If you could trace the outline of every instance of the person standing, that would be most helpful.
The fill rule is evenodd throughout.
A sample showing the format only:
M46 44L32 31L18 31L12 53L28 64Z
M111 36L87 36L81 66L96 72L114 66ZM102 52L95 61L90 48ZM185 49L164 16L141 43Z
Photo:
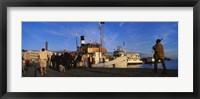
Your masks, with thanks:
M82 68L83 66L82 55L83 54L79 53L78 54L77 60L76 60L78 65L76 65Z
M74 53L74 68L77 68L77 60L78 56L77 53Z
M80 59L81 59L80 63L80 67L83 68L85 67L85 56L82 52L81 55Z
M30 54L27 50L23 50L23 54L22 52L23 55L22 56L25 62L25 70L27 70L30 64Z
M82 56L83 64L83 68L86 68L88 65L88 60L86 55L84 53Z
M40 51L38 55L38 59L40 63L40 69L41 75L46 75L46 70L48 57L48 53L46 52L44 48L43 47L41 53Z
M59 70L59 66L61 63L60 59L61 59L59 55L59 54L58 52L55 56L54 61L55 59L55 64L54 69L58 71Z
M157 65L159 60L161 60L163 68L164 71L162 72L166 74L166 69L167 71L166 67L164 58L165 58L164 52L164 48L162 44L161 45L161 41L162 40L158 39L157 38L156 43L153 47L154 52L154 56L153 56L155 60L154 63L154 72L157 72Z
M88 67L91 68L92 66L92 57L93 56L89 55L88 60Z
M51 57L51 63L53 68L54 68L56 64L55 60L55 56L56 56L54 52Z
M63 53L64 57L63 55L64 61L64 65L66 70L69 70L70 68L70 55L65 49Z
M25 66L26 54L25 50L22 50L22 73L25 74Z

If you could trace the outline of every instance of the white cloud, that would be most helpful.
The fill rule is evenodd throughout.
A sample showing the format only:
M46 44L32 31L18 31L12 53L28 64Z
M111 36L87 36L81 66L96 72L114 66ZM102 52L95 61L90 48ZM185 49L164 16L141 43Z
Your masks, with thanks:
M51 34L58 36L65 37L70 37L68 38L73 37L75 36L75 33L68 32L64 30L47 30L46 28L45 32Z

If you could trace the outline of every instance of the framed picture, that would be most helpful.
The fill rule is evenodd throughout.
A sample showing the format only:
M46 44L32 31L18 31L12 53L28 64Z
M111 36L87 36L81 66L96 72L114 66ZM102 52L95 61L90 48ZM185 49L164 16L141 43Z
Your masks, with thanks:
M118 0L114 1L110 0L97 1L87 0L83 1L59 0L34 1L14 0L1 1L0 5L1 35L0 53L1 73L0 79L1 91L0 96L3 98L37 98L45 98L49 97L54 98L96 98L100 97L105 98L140 98L144 99L149 98L171 98L176 99L183 98L199 98L199 71L198 64L199 13L200 5L199 0L192 1L188 0L179 1L179 0L162 1L152 0Z

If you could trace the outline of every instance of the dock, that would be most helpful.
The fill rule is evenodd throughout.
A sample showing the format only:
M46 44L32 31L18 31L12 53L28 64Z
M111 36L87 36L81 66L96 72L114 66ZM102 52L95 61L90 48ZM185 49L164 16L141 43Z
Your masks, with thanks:
M51 67L47 67L47 74L44 76L40 75L39 70L39 65L37 64L34 66L30 65L26 70L24 75L22 72L22 77L178 77L178 70L167 70L167 74L163 74L162 71L162 69L159 69L157 73L155 73L154 74L153 69L147 68L99 68L95 67L91 68L71 68L70 70L66 70L66 72L60 72L53 69Z

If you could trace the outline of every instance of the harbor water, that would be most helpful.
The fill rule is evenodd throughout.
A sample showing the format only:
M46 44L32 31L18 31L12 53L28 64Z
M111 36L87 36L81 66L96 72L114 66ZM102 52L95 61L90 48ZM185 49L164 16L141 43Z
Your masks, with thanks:
M165 61L165 62L167 69L171 69L178 70L178 60L173 60L171 61ZM131 63L130 66L129 64L127 68L154 68L154 64L139 64L133 65L135 64L132 65ZM158 69L163 69L162 64L163 63L158 63Z

